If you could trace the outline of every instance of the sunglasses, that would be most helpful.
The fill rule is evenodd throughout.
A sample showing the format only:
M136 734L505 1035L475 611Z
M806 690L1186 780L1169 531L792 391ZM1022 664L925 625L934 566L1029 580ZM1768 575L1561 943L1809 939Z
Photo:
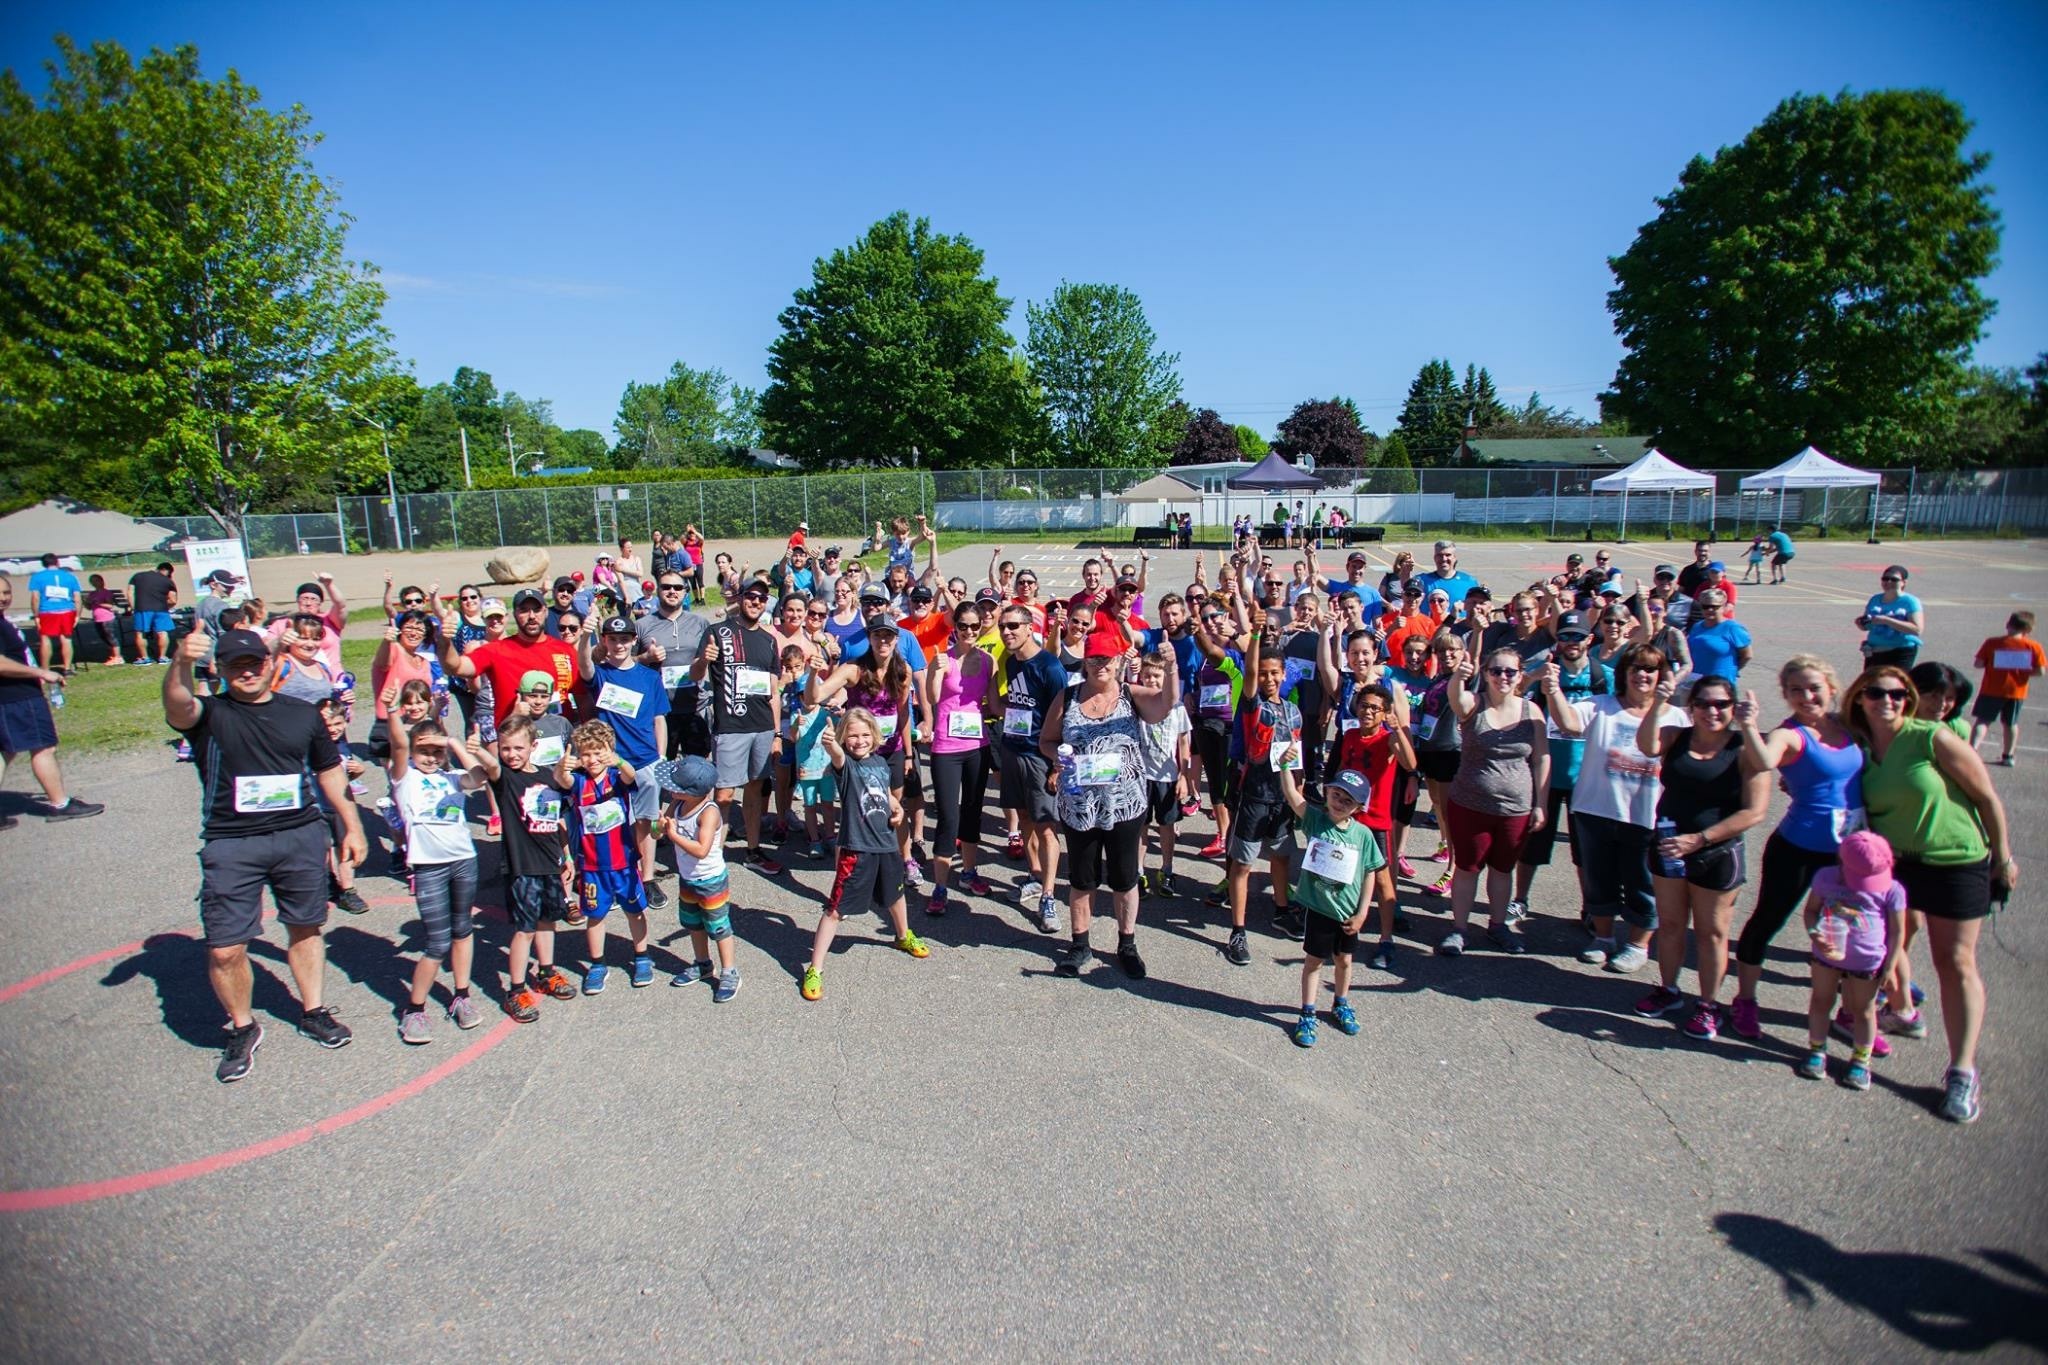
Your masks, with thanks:
M1688 704L1695 709L1704 709L1716 711L1732 710L1734 703L1731 698L1695 698Z
M824 619L829 615L826 611L819 609L807 609L805 615L811 619Z
M424 604L424 597L409 597L401 598L401 605L408 607L417 607Z
M459 600L466 602L476 602L482 600L478 594L471 593L461 594Z
M1904 704L1910 699L1910 693L1904 689L1888 688L1872 685L1864 689L1864 699L1875 702L1889 702Z
M1036 578L1021 577L1016 580L1018 588L1034 587L1038 584Z
M1024 630L1029 628L1029 623L1022 621L1004 621L999 624L999 630L1004 631Z
M768 601L768 594L764 593L750 592L742 593L742 600L747 601L764 604Z
M1516 668L1489 667L1486 671L1489 676L1504 679L1512 679L1520 676L1521 670Z
M954 630L955 634L975 634L981 629L981 623L977 620L963 620L955 623Z
M659 585L659 590L663 592L681 592L685 590L686 586L684 583L676 582L664 582Z
M1661 668L1650 666L1635 666L1629 670L1632 675L1658 677L1663 672Z
M582 628L581 623L558 622L558 628L565 633L574 633L579 632Z
M1905 581L1897 576L1884 576L1880 579L1882 583L1897 583Z

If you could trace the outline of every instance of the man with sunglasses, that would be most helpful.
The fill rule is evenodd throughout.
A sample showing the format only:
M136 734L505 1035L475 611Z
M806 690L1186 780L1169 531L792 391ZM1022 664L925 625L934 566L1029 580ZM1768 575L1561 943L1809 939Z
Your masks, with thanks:
M560 639L560 618L565 614L572 614L581 618L585 609L576 602L578 583L571 576L559 576L552 582L545 623L546 633L552 637Z
M710 621L687 610L688 576L670 566L662 570L657 579L655 610L639 619L635 626L638 661L658 669L669 698L664 758L672 759L680 755L710 757L714 749L707 697L699 687L692 670L710 628Z
M749 861L764 875L780 875L782 867L763 847L761 829L767 798L767 781L780 740L779 657L774 635L762 625L772 588L758 578L745 584L727 617L711 626L690 669L693 680L711 682L713 749L719 804L724 807L740 796L746 849L728 854L729 861L742 865Z
M769 582L783 598L798 594L809 598L816 590L816 578L807 549L802 543L791 543L783 556L769 571Z
M501 724L517 701L521 677L530 670L544 672L555 680L558 698L568 696L578 683L574 649L546 632L549 609L546 600L535 589L525 589L516 594L511 605L516 633L499 640L487 640L463 652L454 643L457 621L452 614L443 616L437 647L443 671L451 679L488 678L492 688L494 725Z
M1001 774L1003 807L1019 815L1023 830L1028 877L1020 889L1020 902L1029 913L1036 900L1037 924L1043 934L1059 931L1056 885L1060 844L1056 799L1046 788L1050 767L1039 746L1047 714L1054 699L1064 695L1068 686L1068 670L1036 639L1032 615L1023 603L1016 600L1002 607L997 622L1004 650L1002 665L1006 686L1000 697L993 688L985 694L986 724L999 729L1002 739L998 752Z

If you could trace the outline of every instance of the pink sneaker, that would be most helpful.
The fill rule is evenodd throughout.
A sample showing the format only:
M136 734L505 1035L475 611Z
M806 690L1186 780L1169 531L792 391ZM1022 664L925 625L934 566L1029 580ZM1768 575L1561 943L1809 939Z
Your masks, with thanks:
M1418 873L1414 864L1407 857L1403 856L1397 859L1396 866L1397 874L1401 877L1412 881L1418 879Z
M1758 1039L1762 1033L1757 1002L1752 998L1736 997L1730 1005L1728 1019L1731 1030L1738 1036L1747 1039Z
M1451 859L1451 853L1447 841L1440 844L1438 848L1430 857L1429 861L1440 863L1448 863Z
M1844 1008L1838 1011L1832 1022L1831 1033L1853 1044L1853 1024L1848 1009ZM1874 1038L1872 1049L1873 1058L1885 1058L1891 1055L1893 1049L1881 1030Z
M1683 1026L1683 1031L1691 1038L1713 1041L1719 1034L1720 1012L1717 1005L1702 1002Z

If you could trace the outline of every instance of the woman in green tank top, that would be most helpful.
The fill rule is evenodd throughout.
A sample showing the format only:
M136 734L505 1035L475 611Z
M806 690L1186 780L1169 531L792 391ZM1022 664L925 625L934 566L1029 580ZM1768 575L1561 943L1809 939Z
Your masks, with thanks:
M1871 827L1891 844L1895 855L1894 876L1906 889L1909 909L1923 916L1938 979L1942 1015L1952 1057L1941 1114L1956 1122L1973 1122L1982 1108L1974 1055L1985 1012L1985 991L1976 961L1976 944L1996 886L2002 895L2016 885L2018 869L2012 858L2006 814L1979 756L1949 729L1915 716L1919 694L1906 670L1881 664L1860 676L1845 699L1843 721L1869 752L1862 776L1863 798ZM1908 999L1904 953L1897 979L1886 984L1894 1003Z

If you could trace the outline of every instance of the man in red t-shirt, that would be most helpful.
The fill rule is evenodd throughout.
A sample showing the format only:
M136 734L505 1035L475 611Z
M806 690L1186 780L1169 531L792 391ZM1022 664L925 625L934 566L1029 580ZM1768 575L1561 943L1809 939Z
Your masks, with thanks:
M451 677L490 679L493 695L494 723L502 723L518 700L518 681L527 671L542 671L556 678L558 700L569 693L577 681L576 655L569 645L546 634L548 606L545 598L535 589L522 590L513 598L512 609L517 634L475 645L464 655L453 645L458 621L451 611L444 618L437 644L443 669Z

